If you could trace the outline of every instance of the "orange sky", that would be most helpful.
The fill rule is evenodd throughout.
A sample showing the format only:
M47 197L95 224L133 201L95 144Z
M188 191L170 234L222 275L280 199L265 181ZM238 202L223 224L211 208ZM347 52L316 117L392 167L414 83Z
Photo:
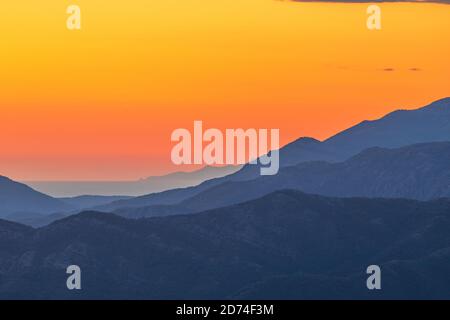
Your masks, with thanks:
M172 166L170 162L170 133L177 128L191 128L194 120L203 120L205 127L226 128L280 128L282 145L302 135L323 139L362 120L376 118L396 108L416 108L450 94L450 6L436 4L382 3L382 31L371 31L366 28L366 4L298 3L270 0L175 0L153 1L144 0L114 1L99 0L57 1L9 1L2 1L0 13L1 46L0 57L0 174L19 180L128 180L185 168ZM66 27L66 9L69 4L78 4L82 11L82 31L69 31Z

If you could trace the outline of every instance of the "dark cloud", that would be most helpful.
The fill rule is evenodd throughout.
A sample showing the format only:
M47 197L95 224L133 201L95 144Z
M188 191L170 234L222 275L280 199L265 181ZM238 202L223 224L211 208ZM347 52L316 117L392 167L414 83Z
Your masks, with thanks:
M377 0L325 0L292 0L290 1L299 2L318 2L349 3L372 3L395 2L403 2L422 3L433 3L450 4L450 0Z
M415 68L410 68L409 71L418 72L419 71L423 71L419 68L413 67Z
M393 68L384 68L383 71L388 72L392 72L396 70Z

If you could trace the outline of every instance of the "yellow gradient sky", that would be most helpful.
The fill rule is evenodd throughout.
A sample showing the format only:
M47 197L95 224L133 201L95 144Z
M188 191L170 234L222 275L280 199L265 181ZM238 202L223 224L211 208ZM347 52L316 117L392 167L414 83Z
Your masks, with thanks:
M450 95L450 6L437 4L382 3L382 31L371 31L366 28L366 4L300 3L270 0L140 0L118 1L97 0L59 1L6 1L0 4L0 174L19 180L129 180L178 169L170 165L170 133L177 128L191 128L193 120L203 120L205 127L226 128L280 128L282 145L302 135L323 139L364 119L374 119L397 108L415 108ZM78 4L82 11L82 31L71 31L66 28L66 7L71 4Z

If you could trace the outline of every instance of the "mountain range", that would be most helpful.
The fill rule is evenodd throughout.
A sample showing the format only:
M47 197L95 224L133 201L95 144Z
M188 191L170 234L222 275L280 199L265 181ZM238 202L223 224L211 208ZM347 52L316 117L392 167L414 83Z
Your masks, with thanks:
M450 200L443 199L426 202L400 199L337 198L308 195L298 191L281 190L258 199L232 206L189 215L150 218L137 220L127 219L106 213L86 212L63 219L42 228L36 229L0 220L0 299L261 299L386 299L449 299L450 237ZM382 272L382 291L369 291L366 287L366 267L373 264L380 265ZM82 273L82 291L70 291L66 289L66 267L73 264L80 266Z
M335 163L319 162L305 162L294 166L281 168L278 174L273 176L262 176L254 180L242 181L229 181L212 187L175 205L158 205L135 208L123 208L115 210L116 214L132 218L166 215L184 214L226 206L258 198L275 191L285 189L293 189L315 194L342 197L395 198L405 198L421 200L428 200L446 197L450 197L450 142L436 142L419 144L396 149L370 148L344 162Z
M211 179L211 172L201 177L198 185L153 193L138 197L118 196L85 196L54 198L5 177L0 177L0 218L19 222L0 220L0 299L450 299L450 154L450 97L420 109L395 111L378 120L365 121L322 142L309 138L301 138L280 149L280 170L276 176L260 176L258 166L246 165L237 172ZM82 269L82 291L69 291L66 287L66 267L75 264ZM382 291L371 291L366 288L366 267L375 264L382 269Z
M24 212L45 213L51 213L69 210L72 208L67 203L36 191L26 185L13 181L5 176L0 176L0 218L4 218L12 213Z
M378 120L370 121L365 121L334 136L322 142L311 138L301 138L283 147L280 151L280 169L311 161L324 161L332 163L344 161L367 149L375 147L388 148L398 148L414 144L450 141L450 98L444 98L422 108L414 110L401 110L395 111ZM116 201L108 205L95 208L104 211L112 211L123 208L152 206L153 205L174 205L193 197L213 187L230 182L254 180L259 177L259 167L252 165L246 165L239 172L220 178L208 180L197 186L185 188L180 188L142 196L127 200Z
M0 189L0 197L5 199L0 206L0 217L34 226L42 226L62 217L90 208L99 211L113 212L128 217L135 217L191 213L250 200L283 188L290 188L318 194L334 196L401 197L424 200L448 196L448 142L424 143L432 141L450 141L450 98L444 98L418 110L396 111L376 121L365 121L322 142L309 138L301 138L287 145L280 150L281 169L277 176L261 177L257 166L247 165L240 170L233 167L215 168L209 167L190 173L177 173L167 176L147 179L159 188L165 187L164 181L206 181L195 186L158 192L138 197L116 196L88 196L53 198L4 177ZM157 181L162 181L159 187ZM215 176L219 178L207 179Z
M154 176L134 181L37 181L25 181L24 183L39 191L54 197L65 198L75 198L86 195L107 196L113 197L118 195L131 197L154 193L172 189L194 186L208 180L226 176L240 170L242 166L227 166L217 167L208 166L191 172L176 172L160 176Z

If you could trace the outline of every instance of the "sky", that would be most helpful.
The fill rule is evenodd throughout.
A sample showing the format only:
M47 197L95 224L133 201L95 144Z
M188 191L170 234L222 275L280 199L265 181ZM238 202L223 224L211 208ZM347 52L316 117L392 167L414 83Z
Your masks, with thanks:
M413 109L450 95L450 6L436 3L381 3L382 30L368 30L366 26L368 3L306 3L270 0L169 0L159 1L139 0L117 1L97 0L57 1L51 0L5 1L0 6L0 174L22 181L43 180L131 180L185 169L171 164L170 151L174 144L170 140L171 132L179 127L192 130L193 120L202 120L205 128L280 128L281 146L302 136L310 136L322 140L365 119L376 119L397 108ZM71 3L81 7L81 30L68 30L66 9Z

